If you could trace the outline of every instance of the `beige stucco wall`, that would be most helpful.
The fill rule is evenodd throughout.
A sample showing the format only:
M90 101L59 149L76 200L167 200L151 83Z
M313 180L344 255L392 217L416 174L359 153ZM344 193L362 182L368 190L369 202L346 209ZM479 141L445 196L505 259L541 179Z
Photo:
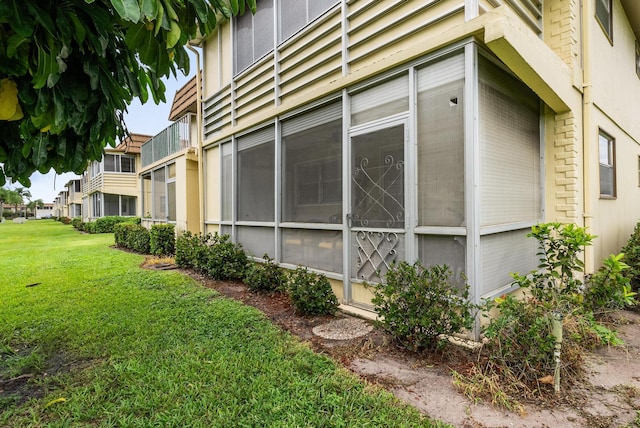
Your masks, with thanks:
M584 142L591 146L587 161L593 172L588 177L593 197L587 209L593 216L591 232L598 235L593 251L594 262L598 266L602 259L613 253L617 253L627 241L640 217L639 157L640 153L640 120L638 120L638 109L640 105L640 78L636 75L635 38L619 1L614 0L613 27L612 43L608 38L594 16L587 20L591 44L588 55L585 59L590 70L590 82L584 82L592 87L588 101L586 114L589 119L587 124L588 140ZM600 128L615 139L616 199L599 198L599 168L598 133Z
M175 228L177 233L187 230L197 234L200 230L199 222L198 183L198 169L196 161L188 159L187 156L181 156L175 159L176 169L176 219Z

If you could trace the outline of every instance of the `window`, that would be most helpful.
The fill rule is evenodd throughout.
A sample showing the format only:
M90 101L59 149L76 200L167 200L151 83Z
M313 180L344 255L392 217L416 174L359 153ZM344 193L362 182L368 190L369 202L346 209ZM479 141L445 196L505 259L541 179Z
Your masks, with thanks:
M419 224L423 226L448 226L453 227L465 225L464 208L464 103L464 57L460 54L429 65L418 70L417 88L418 140L418 214Z
M91 177L94 177L100 174L101 170L101 163L96 161L93 161L91 164Z
M279 5L279 41L285 40L319 16L337 3L336 0L280 0Z
M612 0L596 0L596 17L611 42L613 38L612 35Z
M167 217L166 200L166 196L165 169L164 167L157 170L153 171L153 206L154 210L152 214L153 218L158 219L165 220Z
M600 182L600 197L612 198L616 196L615 163L615 140L610 136L602 131L599 132L599 160Z
M126 173L135 173L135 159L132 157L123 156L120 158L121 164L121 172Z
M342 223L342 134L341 103L337 102L285 121L282 126L283 132L283 220L293 222Z
M102 208L101 193L93 193L95 194L91 195L92 203L93 217L102 217Z
M637 40L635 43L635 63L636 73L639 78L640 78L640 44Z
M142 215L146 218L152 218L152 185L151 174L149 173L142 176Z
M256 14L252 15L250 11L246 11L243 15L236 17L234 21L234 71L239 73L274 49L274 40L276 29L274 17L274 7L277 7L278 20L279 24L277 30L278 41L285 40L303 28L333 6L337 4L338 0L257 0Z
M237 178L238 182L237 193L237 221L274 221L275 214L275 157L274 128L271 126L254 133L238 138Z
M222 175L221 179L222 185L222 220L228 221L232 220L233 204L232 200L233 194L233 164L232 147L231 143L226 143L222 145L221 153L222 151L222 167L221 165Z
M129 156L106 154L103 159L104 167L104 172L116 172L131 173L135 173L135 158Z
M267 53L273 49L274 30L273 7L273 0L258 0L255 16L247 9L244 14L236 18L234 27L235 39L234 48L235 46L235 72L239 73Z

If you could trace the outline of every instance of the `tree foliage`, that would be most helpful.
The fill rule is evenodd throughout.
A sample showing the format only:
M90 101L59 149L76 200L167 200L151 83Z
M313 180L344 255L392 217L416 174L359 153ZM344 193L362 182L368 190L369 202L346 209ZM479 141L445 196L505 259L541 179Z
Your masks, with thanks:
M99 160L107 144L113 146L128 134L122 117L133 98L138 97L144 104L151 96L156 103L165 100L165 87L160 78L189 72L189 59L185 47L187 42L214 29L217 21L245 11L246 6L255 12L256 0L0 0L0 164L0 186L9 177L29 187L31 174L36 171L46 173L52 168L57 172L83 172L89 160Z

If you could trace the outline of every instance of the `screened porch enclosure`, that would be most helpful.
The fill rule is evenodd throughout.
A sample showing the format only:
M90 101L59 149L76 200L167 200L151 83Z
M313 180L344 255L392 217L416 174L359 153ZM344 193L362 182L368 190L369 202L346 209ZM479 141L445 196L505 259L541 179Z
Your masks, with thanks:
M301 108L210 147L220 151L219 162L206 168L208 186L219 185L220 220L212 222L259 260L265 253L285 267L304 266L325 274L341 287L339 294L344 303L370 309L370 297L363 282L378 282L392 263L419 260L426 266L447 264L456 276L466 275L475 301L501 293L511 286L510 271L526 272L536 267L536 244L525 236L531 226L542 220L541 124L539 99L528 88L487 55L472 41L420 60Z

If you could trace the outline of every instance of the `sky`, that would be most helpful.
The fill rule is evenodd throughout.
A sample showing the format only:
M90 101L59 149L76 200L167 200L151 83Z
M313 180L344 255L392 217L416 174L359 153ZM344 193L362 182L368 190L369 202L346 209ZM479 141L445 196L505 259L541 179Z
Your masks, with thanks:
M181 88L195 73L195 58L189 50L191 61L190 74L185 76L178 72L178 78L165 79L166 90L165 95L167 103L156 105L150 96L149 101L143 105L137 99L129 106L128 111L125 115L125 122L130 132L151 135L156 135L171 124L168 119L172 101L177 90ZM32 195L31 200L42 199L44 203L52 203L60 191L64 190L65 185L68 181L81 177L71 173L56 175L53 170L44 175L37 172L31 176L31 185L28 189ZM18 182L4 186L13 189L23 186Z

